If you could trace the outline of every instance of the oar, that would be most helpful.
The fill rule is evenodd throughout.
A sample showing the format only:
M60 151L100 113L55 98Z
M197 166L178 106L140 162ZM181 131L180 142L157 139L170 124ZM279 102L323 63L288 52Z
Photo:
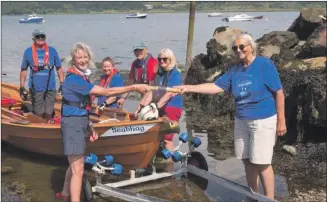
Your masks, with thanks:
M5 115L1 114L1 118L9 120L10 123L25 125L29 125L31 123L27 120L23 120L21 119L17 120L11 117L9 117Z
M153 86L149 86L150 90L153 91L161 91L170 92L177 93L181 93L181 89L169 87L165 87Z
M32 113L28 113L24 114L26 116L21 115L17 113L4 108L1 108L2 111L15 117L16 118L20 119L27 120L34 123L46 123L46 119L43 118L36 115Z
M1 109L2 111L15 117L16 119L16 117L20 119L26 119L26 117L22 115L15 112L14 112L2 107Z

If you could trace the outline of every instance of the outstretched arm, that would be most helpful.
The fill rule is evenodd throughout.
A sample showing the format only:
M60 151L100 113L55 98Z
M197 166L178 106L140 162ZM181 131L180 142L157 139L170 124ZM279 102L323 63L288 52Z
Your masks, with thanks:
M121 87L105 88L95 85L89 93L89 94L94 95L115 96L116 95L117 95L133 91L137 91L141 93L144 93L150 91L148 85L142 84L135 84L133 85Z
M178 88L182 90L182 93L191 93L208 94L215 94L220 93L225 91L214 83L203 83L205 84L191 85L186 85L176 86L176 88Z

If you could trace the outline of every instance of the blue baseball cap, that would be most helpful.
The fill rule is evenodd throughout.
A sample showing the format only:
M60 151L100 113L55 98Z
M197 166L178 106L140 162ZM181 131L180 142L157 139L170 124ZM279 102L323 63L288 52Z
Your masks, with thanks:
M143 41L139 41L135 43L133 47L133 51L137 49L144 49L148 47L146 45Z

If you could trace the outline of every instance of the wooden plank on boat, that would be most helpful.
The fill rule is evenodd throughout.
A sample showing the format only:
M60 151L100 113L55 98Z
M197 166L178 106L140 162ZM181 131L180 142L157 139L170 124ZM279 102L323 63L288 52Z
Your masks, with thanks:
M3 114L1 114L1 118L7 120L11 123L25 125L29 125L30 123L30 122L26 120L18 119L11 117L9 117Z
M3 113L7 116L9 116L16 119L26 119L26 117L22 115L15 112L9 110L5 108L1 107L2 113Z
M36 115L31 112L27 113L24 113L24 114L26 118L26 120L27 120L33 123L45 123L47 122L46 119L43 118Z

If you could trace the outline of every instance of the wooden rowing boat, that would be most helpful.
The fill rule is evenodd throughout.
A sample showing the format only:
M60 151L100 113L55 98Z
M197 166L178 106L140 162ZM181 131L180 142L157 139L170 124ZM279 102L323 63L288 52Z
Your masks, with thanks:
M87 140L86 150L86 154L93 153L100 156L107 155L111 155L115 157L116 162L123 165L124 171L129 171L129 169L142 168L147 167L151 160L155 155L159 147L159 144L162 139L163 135L172 132L179 132L178 125L167 122L162 119L151 121L132 120L128 112L121 109L106 109L100 117L91 117L94 123L94 127L99 135L99 139L92 143ZM63 143L59 123L54 124L44 123L44 120L37 117L33 114L29 113L17 114L13 110L21 107L30 105L31 103L27 101L22 101L19 95L19 87L11 84L2 83L2 101L5 99L14 100L14 102L2 102L1 118L2 129L1 140L9 143L19 148L38 153L54 156L63 156ZM60 114L61 103L57 102L55 106L56 115Z

